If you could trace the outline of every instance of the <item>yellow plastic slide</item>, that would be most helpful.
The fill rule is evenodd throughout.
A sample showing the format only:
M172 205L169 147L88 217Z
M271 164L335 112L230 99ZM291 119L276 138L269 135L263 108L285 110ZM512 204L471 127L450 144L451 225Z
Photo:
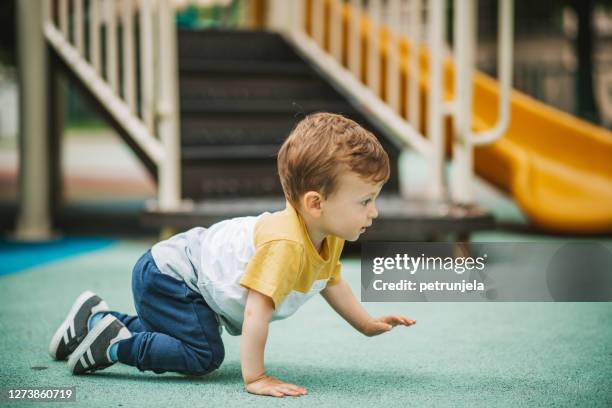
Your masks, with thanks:
M521 209L535 225L547 231L565 233L612 233L612 132L593 125L541 103L517 91L513 91L511 97L511 120L507 131L496 143L475 149L475 171L481 176L512 195ZM493 126L497 118L499 93L497 82L484 74L476 73L473 80L474 92L474 105L473 126L476 131L484 130ZM402 38L399 43L399 58L401 75L400 88L401 112L405 113L411 108L405 105L408 79L410 75L408 59L411 47L406 39ZM425 123L428 89L428 61L427 50L421 49L420 54L421 124ZM388 50L388 30L383 26L380 30L381 96L385 100L385 78ZM366 79L368 38L372 31L368 16L363 16L361 21L362 81ZM446 99L453 100L454 66L452 60L446 60L444 70ZM343 24L343 65L347 66L348 23L352 8L346 3L342 8ZM329 22L331 2L326 1L325 20ZM452 125L449 120L446 124L447 138L451 137ZM329 49L329 33L325 31L325 48ZM311 16L307 14L306 29L310 31Z
M491 145L475 149L475 166L478 174L510 193L520 207L534 224L544 229L557 232L582 233L599 233L612 232L612 132L552 108L516 91L511 96L511 119L509 128L503 137ZM487 128L493 124L497 115L498 86L495 81L481 74L477 74L474 80L475 100L473 124L476 130Z

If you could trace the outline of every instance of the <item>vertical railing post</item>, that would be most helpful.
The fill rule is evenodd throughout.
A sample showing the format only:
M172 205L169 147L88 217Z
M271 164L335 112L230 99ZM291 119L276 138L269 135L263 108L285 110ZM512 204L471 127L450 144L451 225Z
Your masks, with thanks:
M89 59L94 69L97 74L101 74L100 39L100 0L90 0L89 9L90 7L89 14Z
M361 23L362 15L361 0L350 0L351 10L349 25L348 58L348 68L358 80L361 80L362 67L361 32Z
M105 46L106 50L105 54L106 62L106 78L113 92L118 93L118 83L117 40L116 7L115 0L107 0L104 5L105 7L105 34L106 42Z
M140 0L139 31L140 68L140 96L141 116L144 123L150 132L154 132L154 109L153 105L154 97L154 78L153 73L154 65L153 39L152 0Z
M367 53L367 86L373 91L375 95L380 96L380 32L381 10L381 0L369 0L368 5L368 11L371 23L370 28Z
M473 188L474 170L474 146L491 143L503 135L509 125L510 119L510 99L512 70L513 0L499 0L498 24L499 30L498 38L499 108L497 123L490 129L476 133L472 132L473 82L473 73L475 69L475 61L477 9L475 0L455 0L456 11L455 18L455 48L457 71L457 78L455 82L456 108L454 112L453 145L453 164L451 170L451 181L450 188L453 201L464 204L471 204L475 200Z
M176 210L181 204L180 146L179 126L178 117L179 110L178 93L178 66L176 49L177 37L173 5L163 0L158 3L159 39L157 49L159 73L158 81L159 93L157 110L158 120L158 133L164 149L164 158L159 166L158 185L158 203L161 211Z
M289 32L293 33L298 32L304 32L305 28L305 16L306 12L305 7L305 0L290 0L291 8L290 14L291 16L289 30Z
M390 0L387 4L387 17L388 15L387 25L389 32L387 52L386 92L387 102L394 112L399 113L399 76L400 74L399 65L400 11L400 0Z
M431 200L439 200L443 198L443 173L444 143L443 122L444 118L443 105L443 74L444 26L444 0L429 0L429 34L429 74L430 88L428 100L428 136L430 144L429 171L429 177L430 181L428 195Z
M267 0L267 18L266 25L268 29L279 31L290 31L291 27L292 19L286 18L291 15L292 1L288 0Z
M421 6L422 0L410 0L409 7L409 22L408 37L410 42L409 55L409 79L406 106L408 110L407 117L412 126L417 130L420 130L421 124L420 79L420 52L421 12Z
M68 19L68 0L59 0L58 12L59 18L59 26L62 33L67 40L69 36Z
M47 62L43 32L43 19L48 18L49 6L45 0L42 8L39 0L21 0L16 2L17 38L18 54L20 103L19 128L20 162L19 167L19 205L16 229L16 238L24 240L42 240L51 238L50 194L49 159L49 149L47 133L47 109L46 82Z
M472 185L471 181L473 169L473 147L470 143L469 136L471 129L473 90L474 53L476 32L476 9L475 0L455 0L454 33L456 70L455 89L456 113L453 119L453 161L450 176L450 191L453 201L460 203L470 203L473 199Z
M73 17L74 42L77 49L80 54L84 56L84 35L83 28L84 30L83 17L83 0L74 0Z
M123 76L123 96L129 108L131 113L135 113L135 105L134 62L134 46L133 23L133 0L123 0L122 19L122 26Z
M324 8L325 4L325 0L311 0L311 23L312 37L315 41L321 48L321 49L325 49L324 38L325 29Z
M332 56L342 65L342 37L343 21L342 14L343 2L340 0L331 0L330 5L330 51Z

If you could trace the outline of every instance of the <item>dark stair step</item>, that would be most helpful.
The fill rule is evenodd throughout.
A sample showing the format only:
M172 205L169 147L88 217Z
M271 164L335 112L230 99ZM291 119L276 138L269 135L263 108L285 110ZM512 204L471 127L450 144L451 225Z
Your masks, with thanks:
M257 115L236 117L235 115L217 115L212 117L208 115L192 115L184 114L181 118L181 143L183 147L210 145L234 146L246 143L250 145L270 145L281 144L295 125L295 118L291 115L267 116Z
M248 114L284 114L298 118L310 113L322 111L339 113L349 117L356 112L348 105L342 101L310 100L301 100L297 99L289 101L251 100L246 101L242 100L233 101L229 102L225 100L208 100L181 98L180 107L181 113L193 114L197 113L205 115L211 114L226 113L237 115Z
M316 75L312 69L301 61L272 61L268 60L264 61L260 60L212 60L196 57L182 57L179 63L179 70L181 75L192 75L196 74L203 75L217 74L230 75L269 76L273 77L284 76L315 77Z
M297 122L307 114L319 111L328 111L346 115L374 133L390 156L392 175L378 200L379 218L361 239L380 240L421 240L452 233L463 239L470 231L493 228L494 221L490 214L476 207L465 207L444 203L402 200L398 195L399 188L397 164L400 150L384 125L371 119L365 107L354 105L296 53L282 37L275 33L244 31L193 31L179 30L179 52L183 197L195 201L193 208L170 213L149 209L142 218L146 225L159 227L168 226L183 229L197 225L208 226L224 219L284 209L285 201L276 168L276 151Z
M182 99L195 100L193 99L212 100L222 99L227 100L239 100L243 101L254 100L268 100L273 101L321 99L330 100L343 100L340 94L327 84L318 78L290 78L268 77L260 78L247 75L234 76L222 75L198 75L183 75L180 80L180 94Z
M491 214L475 206L463 206L445 202L431 202L423 200L406 200L395 194L382 194L377 200L379 216L365 234L362 235L361 240L387 240L387 241L412 239L419 240L440 236L444 234L453 234L464 236L473 231L491 229L496 225ZM194 204L193 209L188 211L166 212L162 213L153 209L144 214L143 220L146 225L157 227L171 225L176 228L188 228L198 225L206 227L225 219L236 217L261 214L266 211L272 212L285 209L285 198L280 194L273 197L244 196L239 199L208 198Z
M273 33L255 32L213 31L195 32L180 31L179 36L179 49L182 165L183 177L183 197L193 199L251 196L265 196L283 195L277 173L276 154L282 143L298 121L308 114L321 111L340 113L353 119L376 134L391 157L392 176L384 191L398 191L397 162L400 150L389 141L332 86L294 52L281 36Z
M297 61L301 61L300 57L282 37L276 33L260 31L220 30L178 30L178 59L198 57L210 60L241 60Z
M229 158L210 157L185 159L182 162L182 197L196 200L211 198L250 196L261 196L282 195L282 190L277 170L276 158L268 156L256 157L250 151L247 155L240 157L235 150L229 153L234 155ZM387 193L393 193L398 191L397 166L391 166L391 179L384 186L382 192Z
M227 146L233 146L242 144L251 145L280 145L299 121L310 111L300 112L281 112L264 113L226 112L213 113L207 112L183 113L181 117L181 143L183 147L220 145ZM388 140L375 128L369 122L367 118L355 111L340 110L339 112L359 123L378 137L392 159L396 158L400 151L393 143ZM351 109L349 105L343 108ZM235 109L237 105L232 105Z
M195 159L214 158L214 151L226 158L232 157L232 150L236 152L235 158L245 157L250 151L253 157L275 155L278 149L289 134L299 119L293 115L277 116L268 117L264 114L247 117L240 116L233 120L231 115L224 114L212 118L208 115L183 115L181 135L181 146L184 151L183 158ZM382 145L387 151L392 162L396 162L400 153L396 146L379 136ZM368 127L368 122L360 114L349 116ZM377 130L371 129L375 135Z
M281 144L264 145L266 144L254 145L242 144L236 145L231 145L187 146L183 146L181 150L181 156L183 161L198 161L216 159L224 159L241 160L245 158L249 159L254 158L268 158L275 161L279 149Z
M199 161L182 161L182 189L184 197L197 200L205 198L252 196L263 196L282 195L282 190L276 169L276 162L274 158L245 158L228 161L227 159L217 158Z

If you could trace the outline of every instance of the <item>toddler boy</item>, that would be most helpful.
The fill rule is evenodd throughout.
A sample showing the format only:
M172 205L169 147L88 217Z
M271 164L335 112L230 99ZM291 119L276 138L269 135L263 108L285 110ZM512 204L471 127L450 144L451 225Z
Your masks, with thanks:
M246 390L251 393L278 397L302 395L308 393L303 387L286 383L267 374L264 368L264 352L269 322L289 317L310 298L320 292L332 308L357 330L368 336L382 334L397 325L411 326L417 322L407 317L394 315L373 318L362 307L341 275L339 261L345 240L354 241L370 226L379 213L374 202L390 173L388 156L376 138L352 120L336 114L319 113L308 116L297 125L280 149L278 156L278 171L286 200L286 208L282 211L226 220L207 228L197 227L156 244L140 258L133 269L132 288L137 317L111 311L104 300L90 291L81 294L51 340L48 353L55 359L67 359L71 373L79 374L102 369L118 362L157 373L176 372L191 375L204 375L220 367L225 355L221 334L223 326L232 335L242 335L240 350L242 373Z

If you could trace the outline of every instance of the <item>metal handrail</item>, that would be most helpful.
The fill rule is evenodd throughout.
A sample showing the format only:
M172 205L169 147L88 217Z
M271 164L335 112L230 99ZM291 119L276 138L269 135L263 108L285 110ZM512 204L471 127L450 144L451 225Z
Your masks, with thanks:
M513 30L513 0L499 0L500 8L498 15L498 24L499 28L498 43L498 58L500 97L499 106L499 116L498 121L492 129L475 133L470 132L470 142L474 145L490 144L503 135L509 126L510 118L510 97L512 86L512 74L513 66L512 62Z
M499 115L497 122L491 129L476 133L472 129L473 84L472 80L475 68L476 29L477 25L476 8L477 0L455 0L455 7L454 26L456 71L455 90L455 99L453 119L454 130L453 139L453 165L450 177L450 192L454 201L462 203L470 203L474 201L473 184L473 151L475 146L492 143L503 135L509 126L510 116L510 101L512 69L513 0L499 0L500 7L498 17L499 30L498 43L498 60L500 95L498 107Z
M448 114L443 101L443 69L444 45L443 0L429 0L428 24L422 21L422 0L390 0L384 4L381 0L369 0L366 9L361 0L269 0L271 18L268 26L283 33L290 42L348 94L357 103L367 109L373 120L388 128L401 144L416 150L428 161L430 183L427 195L433 199L441 199L444 193L442 164L443 160L443 119ZM427 119L428 135L424 135L421 129L420 38L419 31L422 26L428 26L435 42L430 57L433 67L430 77L429 115ZM410 74L402 78L402 55L400 51L407 39L408 33ZM402 96L399 91L401 79L408 83L408 91ZM381 52L386 52L387 64L383 73L380 59ZM409 23L415 28L405 33L400 30ZM291 11L297 16L292 19L280 18ZM342 45L343 26L348 34L346 41ZM310 21L307 25L303 17L306 13L310 15ZM386 80L384 87L381 79L384 74Z
M454 52L457 66L454 102L445 99L445 0L427 0L427 21L422 20L422 0L368 0L366 10L361 0L268 0L271 9L269 27L280 31L307 57L359 104L364 107L384 126L390 129L401 143L419 152L428 162L428 197L441 200L449 189L455 201L468 203L472 201L471 186L473 175L473 152L474 146L493 142L504 134L510 122L510 100L512 69L513 0L500 0L499 24L500 28L499 43L500 100L498 121L492 129L478 133L471 132L473 62L474 58L476 14L475 0L455 0L455 27ZM450 186L444 186L444 121L449 116L454 120L454 175ZM427 62L429 86L427 112L427 135L421 131L421 64L422 54ZM426 24L428 33L426 51L422 53L419 31ZM402 74L407 72L405 93L399 96L400 80ZM408 58L402 62L401 41L408 46ZM386 57L386 70L382 73L380 63L383 52ZM280 17L291 11L297 16L293 20ZM346 41L342 44L342 30L348 33ZM305 23L304 15L310 15L309 25ZM385 75L384 89L380 80ZM408 16L401 10L411 10ZM400 100L405 105L402 112Z
M47 42L74 72L148 158L156 165L158 172L158 197L157 206L164 211L177 210L181 205L180 158L180 145L178 119L178 79L174 9L170 2L163 0L90 0L88 4L89 10L84 10L83 0L45 0L44 34ZM133 24L134 17L139 21L139 52L140 63L136 72L135 30ZM119 90L118 44L120 40L122 51L122 86ZM86 25L89 31L89 51L87 56L84 45L84 32ZM100 41L101 24L105 25L105 51ZM140 110L138 113L136 102L137 86L140 92ZM102 74L101 60L102 50L105 56L105 75ZM57 8L58 22L54 21L52 9ZM71 16L73 24L70 31L68 21ZM119 27L123 28L120 39L117 32ZM88 13L88 21L83 17ZM116 17L120 11L121 19ZM135 78L140 78L139 84Z

